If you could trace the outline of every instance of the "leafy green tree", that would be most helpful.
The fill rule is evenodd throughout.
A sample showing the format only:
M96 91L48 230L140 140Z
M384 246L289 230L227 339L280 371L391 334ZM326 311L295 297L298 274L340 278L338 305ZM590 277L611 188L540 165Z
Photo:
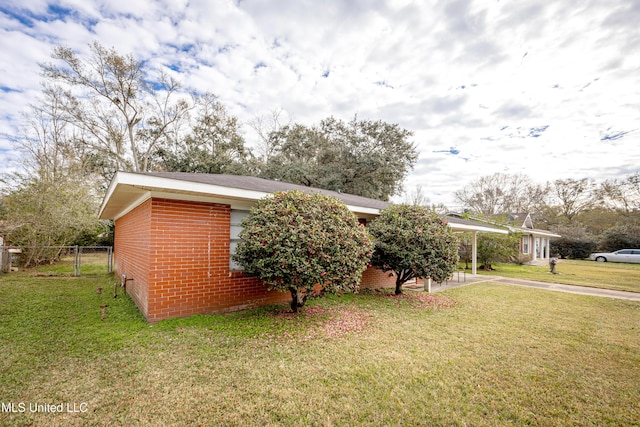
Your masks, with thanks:
M54 182L37 179L32 179L22 182L9 194L3 198L4 212L2 231L7 241L22 248L25 266L36 265L53 261L58 257L59 251L52 252L47 246L65 246L74 243L79 237L89 235L96 236L105 230L106 224L98 220L95 214L98 204L94 193L86 186L68 179L61 179Z
M594 251L596 244L596 236L593 229L586 224L590 223L581 221L576 221L572 224L562 224L554 227L554 231L562 236L561 237L550 241L550 254L557 255L564 259L582 259L588 257L589 254ZM600 214L606 215L607 212L598 210ZM590 212L587 212L580 215L582 217ZM602 218L599 222L603 225Z
M380 121L358 120L354 117L349 123L331 117L324 120L317 126L309 127L299 124L283 126L269 134L267 145L270 147L270 154L261 169L261 176L270 179L278 179L302 185L328 189L387 201L393 194L399 194L404 179L417 160L417 153L414 145L409 139L413 133L396 125Z
M251 152L245 148L245 141L241 135L237 118L230 115L222 103L213 94L206 94L199 99L195 110L196 116L189 132L184 138L166 146L160 147L157 152L159 167L167 171L224 174L250 174Z
M583 259L588 257L590 253L594 252L595 244L593 240L588 238L584 239L568 236L564 236L560 238L550 241L550 246L551 254L557 254L564 259Z
M413 278L425 278L430 277L437 282L441 282L447 279L455 270L458 259L458 238L447 225L446 221L435 212L425 207L419 206L403 205L392 205L384 209L379 216L371 222L368 228L375 241L375 249L371 262L373 266L386 272L393 271L396 277L395 294L402 294L402 285Z
M519 252L518 247L520 238L517 233L502 234L490 233L479 233L477 240L477 244L478 260L482 269L487 270L492 270L492 264L496 262L512 262L516 261Z
M604 251L614 251L626 248L640 248L640 221L637 223L621 223L611 228L604 231L600 237L598 243L599 248Z
M239 236L243 240L238 244L234 259L244 270L245 274L257 277L271 288L281 292L289 291L292 297L291 308L295 313L318 287L321 292L355 291L372 253L373 244L366 230L342 202L334 198L315 193L309 194L295 191L274 194L260 200L241 224L243 228Z
M14 140L17 148L22 154L21 170L8 174L5 182L7 194L3 199L4 208L0 214L2 233L7 241L22 248L24 263L28 266L53 261L61 254L59 249L52 250L49 246L65 246L82 242L93 242L108 229L109 223L97 220L96 213L98 206L97 181L90 171L86 154L74 138L64 106L65 95L59 87L44 85L42 94L24 115L21 132Z

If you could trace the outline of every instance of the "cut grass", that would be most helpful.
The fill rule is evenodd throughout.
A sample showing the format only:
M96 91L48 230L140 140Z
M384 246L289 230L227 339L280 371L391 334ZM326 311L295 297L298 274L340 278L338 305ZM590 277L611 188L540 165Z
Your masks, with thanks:
M608 263L599 263L591 261L569 260L560 260L556 267L557 274L551 274L548 266L533 266L497 263L493 265L494 271L486 271L478 270L479 274L516 278L530 280L592 287L636 292L640 292L640 264Z
M112 298L111 292L95 293L97 287L108 289L114 279L52 278L0 275L0 386L2 402L87 403L87 413L1 413L1 425L267 425L554 425L597 426L637 425L640 418L640 303L485 283L453 289L432 301L375 294L326 298L315 301L297 317L273 307L229 315L199 316L147 324L128 297ZM99 320L101 304L108 304L106 320Z

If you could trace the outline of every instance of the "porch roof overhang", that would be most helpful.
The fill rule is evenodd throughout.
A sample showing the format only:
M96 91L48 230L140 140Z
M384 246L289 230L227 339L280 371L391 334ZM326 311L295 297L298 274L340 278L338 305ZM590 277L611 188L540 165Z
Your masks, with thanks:
M561 235L545 230L514 227L510 227L511 231L516 233L529 234L535 237L541 237L558 238L562 237Z
M508 229L490 224L472 220L463 219L455 217L447 216L448 225L451 227L453 231L460 232L472 231L481 232L489 232L503 234L507 234L509 233Z

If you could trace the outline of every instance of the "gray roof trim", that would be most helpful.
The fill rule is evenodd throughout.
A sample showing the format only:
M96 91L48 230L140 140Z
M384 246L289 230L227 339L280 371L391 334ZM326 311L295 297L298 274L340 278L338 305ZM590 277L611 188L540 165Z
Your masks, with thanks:
M350 194L293 184L285 182L271 180L250 176L218 174L189 173L181 172L149 172L139 174L190 182L199 183L269 193L296 190L307 193L318 193L335 197L341 200L348 205L382 210L391 204L390 203L378 200Z

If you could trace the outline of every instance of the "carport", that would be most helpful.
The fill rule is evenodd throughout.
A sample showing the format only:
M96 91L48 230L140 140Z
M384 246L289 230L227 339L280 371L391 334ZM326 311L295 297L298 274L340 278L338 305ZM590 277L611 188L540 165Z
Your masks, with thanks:
M508 229L475 220L466 219L456 214L449 214L445 216L449 226L454 232L472 232L472 273L473 275L477 274L477 232L487 232L504 234L508 234Z

